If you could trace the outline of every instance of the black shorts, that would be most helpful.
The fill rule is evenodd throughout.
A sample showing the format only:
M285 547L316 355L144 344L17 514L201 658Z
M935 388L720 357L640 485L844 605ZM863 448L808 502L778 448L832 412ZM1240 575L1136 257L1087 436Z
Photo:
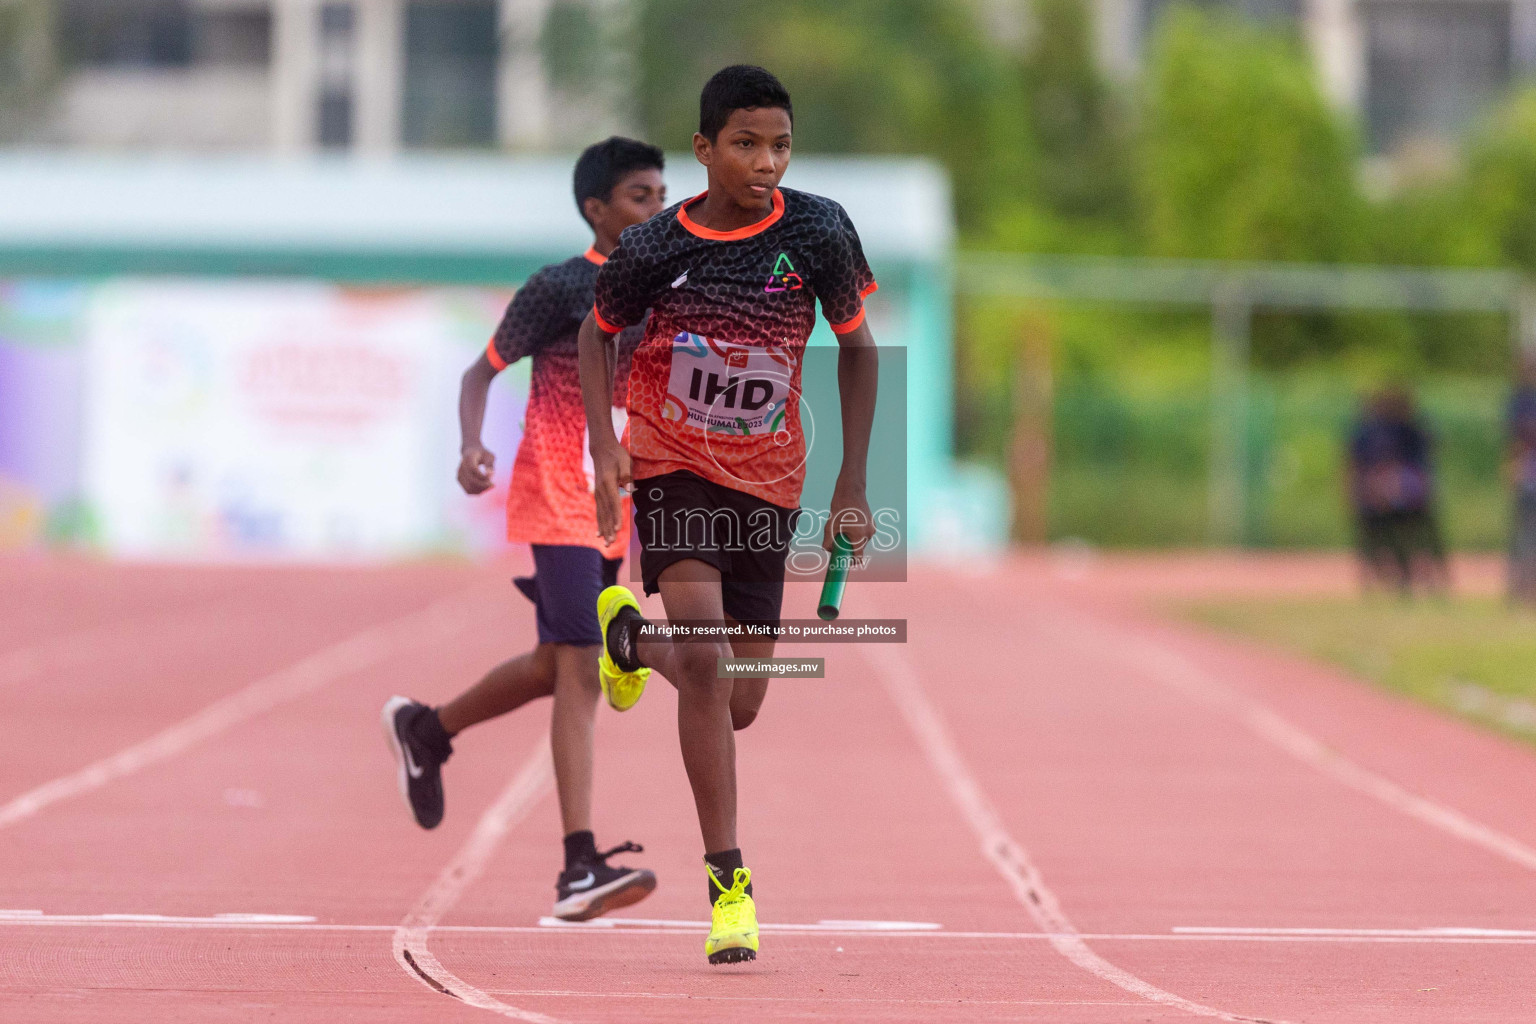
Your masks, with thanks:
M532 549L535 566L535 576L515 578L513 582L536 606L536 618L539 643L567 644L577 646L596 646L602 642L596 610L597 595L605 588L616 584L621 559L605 559L597 549L578 545L547 545L533 544Z
M634 481L635 530L641 548L640 565L645 594L657 594L659 577L668 566L685 559L696 559L714 566L721 573L723 613L739 622L778 625L781 613L786 558L799 510L781 507L745 493L706 480L688 471L679 471Z

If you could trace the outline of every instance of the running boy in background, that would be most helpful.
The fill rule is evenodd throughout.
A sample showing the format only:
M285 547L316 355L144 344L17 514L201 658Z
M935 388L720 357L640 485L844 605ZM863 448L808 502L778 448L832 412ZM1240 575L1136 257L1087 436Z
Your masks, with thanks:
M481 433L490 381L511 363L531 355L533 362L523 436L514 464L507 505L507 539L531 544L536 574L513 581L536 606L538 646L499 665L454 700L435 708L397 695L383 707L383 724L398 767L400 789L418 824L430 830L440 822L445 807L440 768L452 752L451 739L464 729L511 711L537 698L552 695L551 744L564 832L565 868L558 878L555 917L581 921L642 900L657 884L651 871L608 865L609 856L642 850L630 842L599 854L591 825L594 720L600 688L595 650L602 640L594 607L601 589L615 582L628 537L627 524L599 539L594 512L577 363L577 332L594 302L594 280L623 230L656 214L665 204L662 151L645 143L615 137L587 148L575 165L574 188L578 209L593 231L594 243L583 255L540 269L517 291L487 349L463 375L459 405L462 439L458 481L471 496L491 489L494 455L482 444ZM638 328L620 338L615 362L606 367L609 387L622 403L630 356L641 335ZM623 409L615 407L602 425L611 435Z
M778 186L790 160L793 115L789 94L773 75L758 66L730 66L705 84L693 154L707 168L708 190L627 231L598 275L595 308L580 330L581 381L596 479L597 526L606 541L618 536L625 513L619 489L632 481L644 590L661 596L668 619L779 625L786 559L805 475L806 444L799 409L801 361L815 322L817 299L840 342L838 374L843 430L843 463L832 495L824 542L830 548L834 525L861 549L872 531L864 481L879 362L865 318L864 299L876 287L853 225L837 202ZM611 704L623 710L638 700L652 668L677 686L679 740L703 836L713 922L705 953L712 964L754 960L759 942L751 882L738 842L734 731L752 723L766 695L767 679L717 679L717 657L769 657L773 639L734 639L730 645L639 638L639 604L624 586L604 590L597 607L606 642L601 658L602 684ZM630 443L627 452L609 423L614 338L647 316L644 339L634 354L629 393Z

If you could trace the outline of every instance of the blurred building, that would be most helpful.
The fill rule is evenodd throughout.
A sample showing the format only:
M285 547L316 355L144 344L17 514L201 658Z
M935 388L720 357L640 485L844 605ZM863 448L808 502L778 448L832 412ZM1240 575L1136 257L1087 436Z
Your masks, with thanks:
M25 142L94 148L349 150L378 153L427 148L565 149L593 136L626 128L624 77L633 0L0 0L0 12L33 10L13 32L33 37L17 49L24 65L51 54L46 103L19 133L0 112L0 130ZM1389 154L1425 141L1452 141L1515 78L1536 68L1536 0L1194 0L1205 5L1233 7L1255 17L1296 20L1313 48L1326 89L1342 105L1361 113L1373 151ZM1107 68L1133 75L1160 13L1179 0L1086 0L1097 8L1101 51ZM596 62L613 70L611 83L584 83L579 96L565 96L544 71L541 42L553 14L563 29L594 40L614 59ZM1027 38L1028 0L965 0L974 4L990 35L1008 44Z
M1202 6L1231 8L1260 19L1289 19L1299 22L1314 54L1326 90L1341 105L1360 112L1372 150L1389 153L1424 142L1444 142L1461 134L1515 79L1536 71L1536 0L1199 0ZM1176 0L1098 0L1101 52L1106 65L1125 76L1135 71L1158 16Z
M0 0L42 6L51 17L41 21L59 74L49 89L49 103L23 141L77 147L306 151L324 149L385 153L406 149L541 148L566 141L551 125L565 126L578 138L605 127L564 116L543 75L538 43L551 0Z

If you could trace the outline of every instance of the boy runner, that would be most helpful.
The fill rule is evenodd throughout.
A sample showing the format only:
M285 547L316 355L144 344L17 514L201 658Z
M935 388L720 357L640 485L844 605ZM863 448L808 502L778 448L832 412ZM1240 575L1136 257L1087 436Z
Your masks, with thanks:
M463 376L459 406L462 440L458 480L466 492L477 495L492 487L493 454L482 445L481 432L490 382L504 367L528 355L534 358L524 434L517 453L507 503L507 539L531 544L536 574L513 581L536 606L538 646L495 667L470 689L437 709L397 695L382 709L386 735L397 762L400 788L418 824L429 829L441 822L444 802L440 768L452 752L451 739L463 729L511 711L535 699L552 694L551 744L564 831L565 868L558 878L554 917L581 921L642 900L657 884L652 872L607 864L613 854L642 851L630 842L599 854L590 825L594 717L600 687L593 649L602 640L593 606L603 586L614 584L627 541L627 529L612 531L600 542L594 516L590 469L585 467L584 424L577 367L576 332L592 305L594 280L622 230L657 213L666 202L661 149L616 136L586 149L576 164L573 182L578 209L595 234L587 253L540 269L518 290L486 350ZM637 329L619 338L615 395L622 401L629 357L641 334Z
M840 342L838 372L843 424L843 459L823 540L830 551L833 523L860 549L872 532L865 490L866 458L876 396L878 360L862 304L875 285L853 225L837 202L777 186L789 163L793 117L789 94L772 74L755 66L732 66L720 71L704 86L694 154L707 169L708 190L627 231L598 275L595 307L579 333L581 383L593 457L598 528L606 541L618 535L625 512L619 488L632 482L644 589L661 595L668 619L779 625L786 554L803 486L806 449L799 408L801 363L818 300ZM752 723L766 694L767 679L717 679L717 657L769 657L773 639L733 639L729 645L638 638L642 617L631 591L613 585L599 597L602 684L611 704L622 710L638 700L652 668L677 686L679 740L704 839L712 922L705 953L711 964L755 959L759 939L751 882L737 842L734 730ZM645 317L651 312L629 379L629 450L623 447L610 425L612 339Z

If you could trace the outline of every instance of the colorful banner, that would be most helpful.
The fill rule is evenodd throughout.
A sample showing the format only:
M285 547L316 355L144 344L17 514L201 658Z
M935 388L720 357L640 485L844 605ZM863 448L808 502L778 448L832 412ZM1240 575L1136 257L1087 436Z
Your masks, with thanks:
M78 282L40 281L0 281L0 550L37 546L48 538L66 537L81 527L79 511L80 405L85 363L77 340L89 290Z
M100 544L112 553L134 557L217 559L375 559L481 546L500 528L499 517L467 502L452 486L457 439L456 408L459 376L488 336L505 297L488 291L430 290L363 291L304 281L115 280L92 290L84 320L85 377L81 487Z

